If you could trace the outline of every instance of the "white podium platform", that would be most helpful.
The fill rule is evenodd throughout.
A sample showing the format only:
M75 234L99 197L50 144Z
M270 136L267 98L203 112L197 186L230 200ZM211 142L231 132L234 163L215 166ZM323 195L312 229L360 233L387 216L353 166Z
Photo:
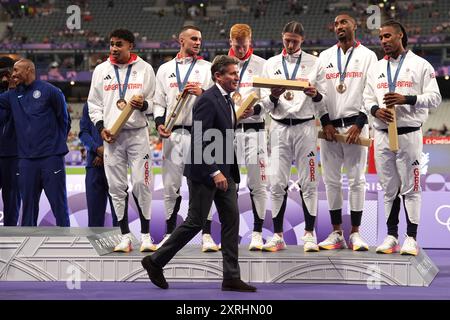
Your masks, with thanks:
M112 249L119 240L120 230L115 228L1 227L0 232L0 281L66 281L76 278L82 281L149 281L147 275L140 262L145 254L139 252L139 243L135 243L134 250L127 254L112 253ZM439 271L435 264L430 260L425 251L421 250L418 256L404 256L397 254L385 255L376 254L373 247L367 252L354 252L350 250L323 251L316 253L304 253L302 246L288 246L286 250L274 253L268 252L249 252L246 246L240 246L239 258L242 280L251 282L272 283L372 284L410 286L429 286ZM199 246L188 245L176 255L172 261L165 267L165 276L170 281L222 281L222 253L202 253Z

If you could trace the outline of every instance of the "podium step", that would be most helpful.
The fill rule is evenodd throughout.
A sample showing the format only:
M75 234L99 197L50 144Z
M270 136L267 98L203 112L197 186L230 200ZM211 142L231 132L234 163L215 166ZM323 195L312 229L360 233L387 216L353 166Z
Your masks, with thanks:
M140 261L147 253L139 253L139 244L135 238L133 242L134 250L129 253L115 253L111 250L120 238L120 231L116 228L58 228L2 227L0 231L0 281L148 281L146 272L142 269ZM439 271L424 250L420 250L419 255L415 257L396 254L382 255L375 253L375 248L370 248L369 252L354 252L350 250L322 251L315 253L304 253L302 246L287 246L287 249L279 252L249 252L246 246L239 246L239 258L242 280L263 283L311 283L334 284L365 284L371 289L381 285L412 286L429 286ZM202 253L200 246L188 245L179 252L165 268L165 275L168 280L173 281L217 282L222 280L222 253Z

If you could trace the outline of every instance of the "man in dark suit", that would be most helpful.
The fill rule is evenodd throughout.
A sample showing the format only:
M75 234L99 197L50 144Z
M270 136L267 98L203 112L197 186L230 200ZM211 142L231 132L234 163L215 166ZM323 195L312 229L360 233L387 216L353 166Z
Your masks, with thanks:
M161 288L167 289L168 285L164 277L162 269L173 257L180 250L199 232L206 221L213 200L217 208L221 224L222 253L223 257L223 277L222 290L229 291L256 292L256 288L245 283L240 278L240 271L238 261L238 252L239 212L237 202L236 184L240 181L239 171L233 146L236 117L233 104L229 95L236 90L239 82L238 65L238 60L228 56L216 56L211 67L211 72L215 85L204 92L193 107L193 131L191 137L191 162L185 166L184 174L187 178L189 190L189 206L188 215L184 223L178 227L164 245L156 252L142 260L142 265L146 270L152 283Z

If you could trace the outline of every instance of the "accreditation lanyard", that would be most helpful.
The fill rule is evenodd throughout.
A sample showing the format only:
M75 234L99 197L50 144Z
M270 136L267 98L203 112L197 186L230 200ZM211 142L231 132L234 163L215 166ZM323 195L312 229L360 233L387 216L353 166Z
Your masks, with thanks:
M197 61L197 60L194 56L192 61L184 79L182 83L181 80L179 68L178 66L179 62L176 62L176 75L179 92L182 92L188 81L190 75Z
M244 62L243 66L240 72L240 75L238 85L236 92L239 92L240 86L241 83L245 72L249 64L251 57L251 55L248 60Z
M389 92L395 92L398 76L403 63L406 56L407 51L405 51L401 56L396 72L394 76L394 79L392 80L390 64L390 62L388 58L387 67L387 78L388 82Z
M352 56L356 46L356 43L355 43L348 57L345 65L344 70L342 70L341 55L341 49L342 48L338 47L337 54L337 63L339 75L340 83L343 83L345 78L347 68Z
M295 80L300 64L302 56L302 54L301 53L297 60L293 73L291 77L289 77L289 74L286 61L284 57L282 57L282 62L285 75L286 79L289 80Z
M125 95L127 90L129 78L131 73L131 70L133 65L131 63L128 67L124 83L123 88L122 87L120 82L120 78L118 69L119 69L117 65L114 65L114 68L116 77L118 84L119 93L120 99L125 99Z

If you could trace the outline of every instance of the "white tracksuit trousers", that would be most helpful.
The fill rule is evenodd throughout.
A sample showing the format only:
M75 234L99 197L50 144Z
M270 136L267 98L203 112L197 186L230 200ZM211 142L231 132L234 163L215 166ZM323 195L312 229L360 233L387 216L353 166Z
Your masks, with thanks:
M146 126L142 128L122 130L115 142L110 144L104 142L105 171L109 186L109 190L117 217L120 222L123 219L125 210L128 186L127 172L128 166L131 168L131 173L132 193L138 202L137 204L145 218L149 220L151 216L151 201L152 197L151 190L152 186L151 153L148 130Z
M342 167L347 168L347 173L349 188L349 203L351 211L363 211L365 198L365 184L366 182L365 175L367 160L368 148L363 146L352 144L348 144L337 142L330 142L320 138L320 152L323 176L329 208L329 210L333 210L342 209L343 204L342 185ZM361 132L361 137L368 137L368 125L365 125ZM350 126L346 127L336 128L338 132L342 134L348 131Z
M270 162L270 186L272 201L272 214L274 218L278 215L283 204L285 195L287 191L291 170L292 161L295 160L298 171L298 183L301 189L305 204L311 216L317 216L318 187L317 178L317 163L316 159L317 147L317 131L314 119L300 124L290 126L282 124L274 120L271 121L270 138L271 153Z
M411 132L406 134L398 135L399 145L399 150L395 152L390 151L389 144L388 133L379 130L375 130L375 157L377 173L378 173L381 185L385 193L384 200L386 219L388 219L394 201L398 194L404 197L405 207L410 221L415 224L419 224L421 207L420 165L423 143L422 130Z
M268 174L267 163L267 151L266 134L265 130L255 131L257 130L249 130L237 129L235 137L238 163L241 167L247 167L247 186L251 193L252 201L255 207L257 216L264 221L266 209L267 196Z

